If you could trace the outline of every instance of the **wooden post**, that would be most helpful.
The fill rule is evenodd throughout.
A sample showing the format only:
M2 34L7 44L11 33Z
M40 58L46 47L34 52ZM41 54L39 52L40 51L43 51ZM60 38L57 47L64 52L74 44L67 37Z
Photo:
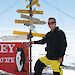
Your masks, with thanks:
M30 47L30 75L32 75L32 50L31 52L32 47ZM30 0L30 15L32 18L32 0ZM32 34L31 27L30 25L30 34ZM31 38L30 36L30 40L31 42ZM31 46L31 43L30 44Z

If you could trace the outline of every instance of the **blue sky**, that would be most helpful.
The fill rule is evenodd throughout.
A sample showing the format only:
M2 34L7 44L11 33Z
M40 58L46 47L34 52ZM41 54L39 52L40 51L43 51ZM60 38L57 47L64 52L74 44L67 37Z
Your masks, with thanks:
M32 17L38 18L43 21L46 21L47 23L48 18L51 17L55 17L57 21L57 26L58 26L65 32L67 39L68 45L67 50L68 54L73 54L74 56L75 52L74 49L75 49L74 45L75 41L74 37L75 39L75 9L74 11L75 4L75 0L60 0L62 1L58 0L39 0L39 2L41 6L40 8L35 5L32 7L37 9L35 10L39 10L44 12L44 14L42 15L36 15L36 14ZM22 19L20 15L22 14L16 12L16 10L21 9L25 9L26 11L26 5L29 4L29 0L26 4L25 1L26 0L0 0L0 36L5 35L13 35L13 31L15 30L20 31L29 31L29 28L25 26L22 24L17 24L15 23L15 19L17 19L21 20ZM47 33L49 30L50 32L50 30L47 24L43 25L35 25L36 27L36 31L39 33Z
M47 19L52 16L55 17L57 21L57 25L65 30L70 30L70 31L73 31L74 30L74 21L75 21L75 19L72 19L72 17L74 17L75 15L74 13L75 13L75 11L74 11L74 3L75 3L75 1L74 0L61 0L61 1L60 0L49 0L47 1L47 0L39 0L39 2L41 6L40 8L35 5L33 6L33 8L36 8L36 10L43 10L44 11L44 14L43 15L34 15L34 17L41 19L41 20L45 20L47 22ZM5 28L6 27L6 28L9 28L10 29L15 27L15 28L20 28L21 27L21 28L24 28L24 25L23 24L17 24L14 22L15 19L23 19L20 17L20 13L18 13L16 12L17 9L26 9L25 6L29 3L29 1L27 3L25 3L25 0L0 0L0 25L1 25L1 27ZM42 27L45 27L48 28L47 24L42 26ZM64 12L67 14L70 15L70 16L68 16L63 13ZM59 11L56 8L60 9ZM56 7L55 9L54 7ZM70 16L72 16L71 18ZM63 12L60 11L63 11ZM55 6L53 7L53 6ZM36 27L37 27L37 26ZM47 30L48 30L48 29Z

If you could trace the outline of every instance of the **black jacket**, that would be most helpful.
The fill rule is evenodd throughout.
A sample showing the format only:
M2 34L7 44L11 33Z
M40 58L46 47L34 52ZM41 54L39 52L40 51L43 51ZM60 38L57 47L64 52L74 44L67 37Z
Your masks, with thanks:
M56 27L54 31L53 32L51 31L47 33L45 37L43 37L43 39L38 41L34 41L34 44L45 44L46 42L47 46L45 49L45 51L47 51L46 57L49 59L53 60L57 60L61 57L62 59L65 54L65 52L67 45L66 38L64 32L57 27Z

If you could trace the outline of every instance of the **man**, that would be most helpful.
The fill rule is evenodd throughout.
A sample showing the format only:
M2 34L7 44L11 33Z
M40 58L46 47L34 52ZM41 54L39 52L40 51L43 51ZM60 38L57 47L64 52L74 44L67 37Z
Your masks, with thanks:
M41 75L42 72L44 68L50 65L51 65L51 66L53 70L53 75L63 75L63 72L61 64L63 60L64 54L65 56L65 52L67 45L66 38L64 32L63 31L58 28L60 27L56 27L56 19L52 17L51 16L48 20L48 25L51 30L51 31L46 34L43 38L44 39L42 39L38 41L32 41L33 44L45 44L46 42L47 46L45 49L46 52L47 50L47 52L46 56L39 58L36 63L34 69L35 72L34 75Z

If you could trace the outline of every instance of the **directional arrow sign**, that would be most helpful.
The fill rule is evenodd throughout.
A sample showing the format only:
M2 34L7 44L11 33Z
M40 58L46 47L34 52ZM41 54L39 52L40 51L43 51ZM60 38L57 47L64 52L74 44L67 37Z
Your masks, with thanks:
M0 37L0 39L5 41L10 40L26 40L27 38L27 36L25 35L20 35L16 36L4 36Z
M24 24L24 25L28 26L32 26L30 27L35 28L35 26L34 25L30 23L25 21Z
M31 23L36 24L46 24L46 22L44 21L34 21Z
M41 21L39 19L31 17L32 16L29 16L21 14L21 18L25 18L33 21Z
M31 29L32 31L37 33L35 29L35 26L34 25L29 23L25 21L24 24L24 25L29 26L31 26Z
M33 0L32 2L32 6L34 5L38 5L36 6L40 7L40 3L39 5L38 0ZM25 7L28 8L30 7L30 4L29 4Z
M28 26L33 25L31 24L30 23L26 21L25 20L24 25Z
M25 21L33 24L46 24L46 22L44 21L31 21L33 22L26 20L15 20L15 23L23 23L24 25Z
M43 11L39 11L33 10L32 11L28 10L19 9L15 12L21 13L25 13L29 14L31 12L34 14L43 14Z
M28 0L25 1L27 2Z
M28 13L29 14L30 13L29 10L25 10L19 9L15 12L22 13Z
M15 23L23 23L23 25L25 21L30 23L30 21L26 20L15 20Z
M13 31L13 34L22 35L28 35L29 33L30 32L25 32L17 31ZM36 33L32 33L32 36L43 37L47 34L42 34Z

